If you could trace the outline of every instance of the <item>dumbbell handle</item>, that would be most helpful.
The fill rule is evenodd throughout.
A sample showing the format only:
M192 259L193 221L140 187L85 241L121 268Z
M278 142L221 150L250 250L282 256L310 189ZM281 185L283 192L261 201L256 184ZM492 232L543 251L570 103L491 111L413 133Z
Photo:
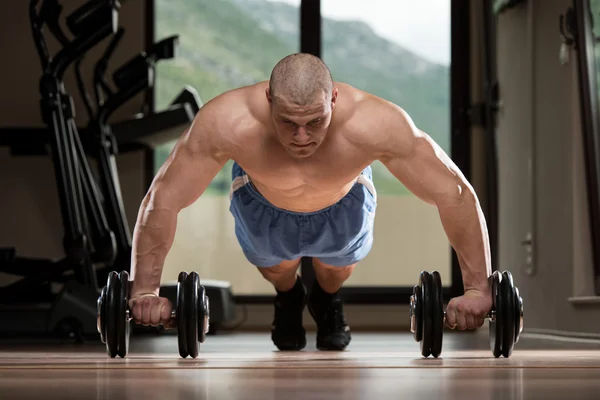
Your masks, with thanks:
M101 315L102 314L98 313L97 318L97 331L102 335L101 319ZM128 307L125 312L126 316L126 321L127 323L131 321L132 319L130 316L130 310ZM171 321L176 320L176 310L172 310L171 313Z
M488 319L492 322L494 322L496 317L496 312L495 310L491 310L489 314L485 317ZM446 310L444 310L444 322L446 321L446 317L447 315Z
M130 312L129 307L126 311L126 319L127 321L131 321L132 319L130 316ZM171 313L170 319L172 320L176 320L176 310L172 310Z
M209 330L209 323L208 325L209 316L207 313L205 316L205 321L206 321L204 330L203 334L207 334ZM174 322L177 318L176 310L172 310L171 313L170 320ZM126 317L127 321L131 321L132 319L130 316L130 312L129 307L126 311ZM99 322L97 326L100 326Z

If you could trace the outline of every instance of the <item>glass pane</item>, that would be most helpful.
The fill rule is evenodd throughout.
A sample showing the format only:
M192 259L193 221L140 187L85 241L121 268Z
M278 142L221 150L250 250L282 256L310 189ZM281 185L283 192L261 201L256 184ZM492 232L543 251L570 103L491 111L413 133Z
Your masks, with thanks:
M344 82L393 102L406 110L419 128L430 135L450 155L450 0L372 0L368 1L350 0L321 0L323 44L322 59L330 67L334 80ZM371 254L357 266L347 284L351 286L411 286L416 284L420 270L439 270L445 287L451 284L451 250L436 208L422 201L412 194L378 161L372 165L378 197L378 208L375 223L375 240Z
M156 40L175 34L180 35L180 46L175 59L157 63L156 82L156 99L157 111L166 108L186 84L194 87L204 103L225 91L269 79L270 73L275 64L286 55L299 51L299 0L283 3L271 2L263 0L156 0ZM166 261L162 281L176 280L180 270L197 271L203 279L219 279L231 282L236 294L273 294L273 288L244 257L234 233L232 216L229 212L229 193L231 166L229 162L198 201L180 213L175 241ZM174 142L160 146L156 151L155 164L156 171L164 163L173 146Z
M597 91L600 96L600 0L590 0L590 7L592 20L593 32L593 37L595 40L594 53L593 55L589 54L588 57L594 57L596 70L596 79Z

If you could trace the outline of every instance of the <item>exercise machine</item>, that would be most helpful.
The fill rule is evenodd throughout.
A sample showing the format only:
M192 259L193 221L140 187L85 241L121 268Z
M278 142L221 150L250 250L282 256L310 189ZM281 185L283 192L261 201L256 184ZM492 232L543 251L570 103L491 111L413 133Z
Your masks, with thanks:
M161 130L167 130L177 125L190 123L201 106L200 98L192 87L186 87L167 109L157 113L152 111L111 126L107 121L112 113L137 94L153 85L154 65L159 60L174 57L177 35L154 44L113 72L113 81L118 91L112 92L104 77L110 57L124 34L124 28L117 29L118 2L103 0L88 1L66 18L66 25L75 37L70 42L60 28L59 19L62 9L57 0L43 0L38 13L38 0L30 2L30 13L33 36L42 64L43 73L40 84L42 118L47 128L10 128L0 130L0 145L10 146L14 154L48 154L53 161L58 185L65 236L64 242L65 258L59 261L18 257L15 248L0 249L0 271L17 275L24 278L0 290L0 313L8 323L0 329L0 334L22 334L59 332L80 338L89 335L98 337L95 321L96 301L100 292L96 281L104 280L110 270L128 271L131 257L131 234L125 214L115 158L120 144L126 147L149 146L147 140ZM94 76L96 106L94 111L79 66L89 50L114 33L113 39L96 65ZM75 123L75 112L72 99L65 88L63 78L65 70L74 63L78 86L90 119L87 128L78 129ZM214 293L220 307L215 308L215 327L233 318L234 310L233 297L229 282L211 281L207 290ZM43 34L45 24L63 47L54 57L49 56ZM98 179L94 177L86 156L92 156L98 163ZM161 288L161 293L172 300L173 284ZM52 287L57 284L64 286L57 295Z
M101 187L105 197L109 226L115 232L117 245L117 255L112 266L119 273L130 272L131 254L131 233L127 221L120 191L120 185L115 158L120 144L126 145L136 143L140 145L152 146L153 141L162 141L157 132L168 131L175 121L174 117L179 116L181 123L189 124L202 105L201 100L193 88L186 86L166 110L158 113L150 112L140 118L134 118L120 124L122 133L115 134L108 120L113 112L139 93L154 85L155 68L157 61L172 59L175 55L179 36L171 36L160 40L119 67L113 74L113 82L118 91L113 92L104 77L112 55L126 31L121 27L95 65L93 82L95 105L92 105L91 96L85 85L78 63L75 67L78 87L90 119L87 129L82 134L89 153L98 159ZM235 307L230 282L215 280L202 280L203 288L214 300L211 317L213 322L211 333L215 333L218 328L234 319ZM160 295L177 304L179 284L167 283L161 285ZM99 273L100 279L109 279L108 275L117 273L106 268L105 274ZM155 329L135 326L136 333Z
M63 79L66 69L83 55L117 30L119 3L113 0L94 0L86 2L66 17L66 25L74 37L70 41L60 27L59 18L63 8L57 0L43 0L38 12L38 0L31 0L29 7L32 34L42 67L42 74L39 84L42 120L47 127L45 134L53 164L58 190L64 232L63 245L65 256L62 260L33 259L18 256L15 248L0 249L0 271L23 277L18 281L0 289L0 317L4 322L0 327L0 334L66 333L79 339L96 332L95 315L98 292L97 278L94 266L95 261L112 262L116 255L115 235L109 227L99 196L99 192L77 131L73 101L65 88ZM44 35L45 25L63 47L53 57L49 54ZM54 295L53 284L62 285L62 290ZM39 303L40 297L47 301Z
M118 90L114 93L106 80L105 74L112 55L126 31L121 27L95 65L93 82L95 105L92 105L91 96L86 88L78 63L75 68L79 90L90 119L87 129L82 134L89 153L98 159L101 186L105 197L109 225L115 233L117 246L117 255L112 267L120 273L130 272L131 252L131 234L124 210L115 158L120 145L126 146L136 144L140 146L149 146L167 140L157 132L168 132L173 125L186 124L190 123L202 105L201 99L192 87L186 86L167 109L157 113L150 112L116 124L119 132L115 133L108 119L113 112L139 93L154 85L155 67L158 61L171 59L175 56L178 36L167 37L154 44L119 67L113 74L113 83ZM203 289L215 302L211 310L212 326L211 333L215 333L220 326L234 319L235 307L230 282L216 280L202 280ZM179 284L173 283L161 284L160 295L168 299L175 305L178 299ZM109 274L118 273L107 269L99 273L100 280L109 279ZM155 330L154 328L135 326L134 333Z
M131 230L128 224L122 197L116 159L119 150L116 138L108 121L111 115L124 104L143 91L153 86L155 64L160 60L173 58L178 37L173 36L160 41L131 59L113 73L113 82L118 90L113 91L106 80L105 75L111 57L124 34L124 28L120 28L107 47L101 58L96 62L94 72L95 106L92 104L89 93L86 89L80 67L81 59L75 64L77 84L90 120L86 130L81 136L87 152L97 160L98 165L100 188L103 195L108 224L116 239L116 256L111 264L105 266L128 272L130 267L132 245Z

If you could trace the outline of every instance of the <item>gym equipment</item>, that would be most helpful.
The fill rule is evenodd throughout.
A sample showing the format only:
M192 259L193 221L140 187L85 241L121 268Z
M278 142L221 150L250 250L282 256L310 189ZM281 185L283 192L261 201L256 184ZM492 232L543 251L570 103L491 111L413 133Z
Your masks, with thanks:
M189 123L200 109L201 101L196 92L188 86L175 98L174 103L167 111L137 119L138 128L129 124L131 129L121 133L115 133L108 120L112 113L140 92L154 86L154 69L158 61L175 57L178 35L168 37L157 42L125 63L113 73L113 81L118 91L113 92L105 79L105 74L111 57L125 33L124 28L120 28L107 47L104 53L95 64L93 84L95 102L93 106L85 86L80 68L81 58L75 66L78 87L90 119L87 129L82 134L83 141L88 153L98 160L99 167L99 179L104 196L108 222L116 237L117 255L111 267L117 270L129 270L132 243L130 230L123 204L115 158L121 145L127 146L133 138L140 144L145 140L139 138L141 131L147 139L156 130L168 131L172 127L174 115L181 115L180 124ZM211 311L211 334L224 322L234 319L235 306L230 283L224 281L204 280L203 285L209 297L214 299ZM161 287L161 296L169 298L173 305L177 303L177 284L164 283ZM154 327L135 326L134 332L152 331ZM146 145L158 139L154 136ZM108 268L98 274L103 278L102 272L108 273ZM154 124L151 128L145 125L150 123ZM140 128L139 124L144 124L145 128ZM176 113L179 108L184 112Z
M95 65L93 84L96 102L94 107L85 86L80 66L86 54L79 55L74 64L76 82L89 118L88 126L76 131L86 154L96 159L98 163L98 184L92 181L92 176L87 168L85 176L91 183L86 186L94 189L86 192L91 201L96 207L91 214L96 222L91 228L96 228L90 244L106 243L97 247L108 250L103 252L96 251L93 261L106 266L95 274L97 279L104 280L111 269L128 269L130 264L131 244L131 234L124 208L115 156L119 153L119 146L126 150L149 149L158 143L179 137L182 128L174 128L189 125L202 105L201 99L193 88L186 86L167 110L156 113L137 114L133 118L111 125L108 120L113 112L137 94L153 86L154 69L157 61L174 57L179 36L171 36L156 43L127 62L113 73L113 80L117 89L114 93L104 78L111 57L126 31L120 27ZM0 130L0 145L10 146L13 155L46 155L51 132L44 128L5 128ZM13 269L24 271L22 260ZM45 0L57 7L56 0ZM58 19L58 12L51 15Z
M2 325L1 333L45 333L69 328L71 335L90 333L88 321L93 322L94 303L89 300L97 297L97 281L93 263L97 260L110 261L115 255L115 238L107 223L98 194L98 190L83 150L74 119L75 112L72 99L65 89L63 79L65 71L72 63L115 31L118 19L119 2L112 0L92 0L83 4L66 18L66 24L75 38L69 40L60 27L59 18L63 7L55 0L43 0L38 13L37 8L39 0L30 0L29 12L33 37L41 61L42 71L39 88L41 96L40 104L42 119L48 128L45 133L54 167L57 184L64 231L63 245L66 257L59 261L18 257L14 248L0 249L0 271L23 276L21 280L0 290L0 298L10 303L0 309L0 318L8 323ZM62 47L55 55L50 56L43 33L45 24ZM43 293L49 303L42 304L32 303L28 296L39 291ZM51 283L67 283L59 295L52 293ZM53 316L61 316L62 320L56 321ZM95 241L89 240L94 235Z
M127 62L113 73L113 78L117 91L113 92L104 77L111 57L124 34L124 28L120 28L107 47L104 53L95 65L94 82L96 104L94 109L84 84L80 68L81 58L75 66L77 84L89 117L88 129L82 137L87 153L96 159L98 164L100 187L105 200L108 224L115 234L116 240L116 256L113 262L106 267L121 270L129 270L131 259L132 241L130 228L127 220L121 192L121 186L117 169L116 156L119 151L117 141L107 120L115 111L142 91L153 86L154 69L156 61L173 57L178 37L173 36L154 44L145 52L140 53Z
M74 37L70 42L61 29L59 19L62 9L58 0L42 0L38 11L39 0L32 0L29 8L34 39L43 66L43 75L40 81L41 102L40 102L45 128L0 128L0 145L10 147L13 155L50 155L54 162L65 230L65 258L59 261L18 257L14 248L0 248L0 271L25 277L15 283L0 289L0 316L11 322L0 326L0 334L44 334L57 330L79 338L79 333L97 337L96 315L87 312L95 307L99 292L97 280L105 280L110 269L128 270L131 251L131 235L124 211L115 159L119 149L145 149L178 137L183 126L189 126L203 103L194 88L186 86L167 109L159 112L149 111L137 114L130 119L109 125L108 120L111 114L129 99L153 85L154 65L157 61L174 57L178 36L167 37L133 58L114 72L113 81L117 90L113 93L104 79L109 60L125 30L117 28L117 13L120 4L114 0L90 0L66 18L66 25ZM96 109L92 109L90 97L85 90L80 67L87 51L115 32L116 33L96 65L94 77ZM214 308L215 327L233 317L234 304L229 282L211 281L204 287L219 300ZM90 118L87 128L78 129L74 121L75 113L72 99L65 89L63 81L64 71L73 62L77 83ZM48 53L42 28L45 23L63 48L51 57ZM98 159L98 182L92 174L85 155ZM66 285L58 295L53 287L55 283ZM176 285L166 285L165 292L176 292ZM96 270L94 263L105 267ZM55 320L62 315L65 321Z
M446 318L446 312L443 307L441 275L436 271L431 272L423 271L420 274L418 284L414 286L413 293L410 298L410 308L409 313L411 324L411 328L415 341L420 343L421 353L426 359L430 355L436 358L441 354L443 329ZM508 358L512 353L514 346L518 341L523 328L523 301L509 271L500 272L496 271L489 278L492 291L493 306L488 316L489 322L489 344L495 358L502 356Z
M140 112L127 119L113 123L111 129L121 153L131 150L150 149L156 146L176 139L181 135L182 129L190 124L203 103L197 91L189 85L185 85L182 90L166 109L154 112ZM48 155L47 147L49 143L49 133L47 128L23 127L0 128L0 146L10 147L12 155ZM83 138L88 134L87 128L83 128L78 131Z
M182 358L190 357L195 358L199 355L199 342L204 343L209 327L209 300L205 289L200 283L199 275L195 272L181 272L178 277L177 294L176 309L171 312L171 320L176 322L179 353ZM97 302L97 329L110 357L114 359L117 355L122 358L126 357L129 348L130 330L130 311L128 306L130 289L129 275L126 270L119 273L111 271L108 277L107 284L102 290Z
M219 329L228 323L235 320L235 309L236 305L231 285L231 283L227 281L208 279L203 279L202 284L205 289L207 298L210 298L210 321L209 334L216 334ZM176 282L174 283L165 282L160 289L159 295L170 300L172 304L176 304L177 300L177 292L178 286Z

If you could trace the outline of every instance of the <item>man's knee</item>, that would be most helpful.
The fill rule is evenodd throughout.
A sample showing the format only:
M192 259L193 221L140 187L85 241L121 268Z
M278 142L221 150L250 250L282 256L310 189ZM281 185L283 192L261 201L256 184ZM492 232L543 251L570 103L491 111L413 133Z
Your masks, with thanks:
M322 290L328 293L336 293L342 285L351 275L356 265L356 263L344 265L335 265L329 264L318 259L313 259L313 264L318 284Z
M317 258L313 258L313 266L317 268L325 269L334 273L336 272L342 274L347 273L351 273L354 269L357 263L350 264L344 265L334 265L324 262Z
M268 267L257 266L259 271L265 279L273 284L278 291L290 291L296 284L298 279L297 276L297 270L300 264L300 259L296 260L287 260L283 261L278 264Z
M275 265L268 267L257 267L260 272L264 277L268 279L288 273L295 273L300 265L300 258L295 260L285 260Z

